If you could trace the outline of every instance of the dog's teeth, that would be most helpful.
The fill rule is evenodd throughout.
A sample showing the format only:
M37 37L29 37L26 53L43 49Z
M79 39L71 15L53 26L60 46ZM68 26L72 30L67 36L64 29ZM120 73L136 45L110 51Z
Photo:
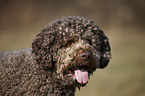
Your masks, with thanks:
M68 74L67 76L72 76L72 74Z

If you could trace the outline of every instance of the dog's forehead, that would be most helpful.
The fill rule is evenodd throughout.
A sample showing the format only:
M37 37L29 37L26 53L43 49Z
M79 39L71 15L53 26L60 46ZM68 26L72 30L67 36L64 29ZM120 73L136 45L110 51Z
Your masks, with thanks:
M65 35L69 34L70 36L73 35L73 36L76 35L87 35L89 36L93 34L93 33L98 31L99 29L97 25L91 20L89 20L85 18L79 17L80 18L76 17L70 17L66 18L63 18L56 21L52 23L49 24L52 26L49 26L51 30L52 28L52 27L60 33L58 34L61 34L65 36Z
M65 29L66 31L61 30L63 31L59 31L59 35L60 34L65 37L66 36L70 37L71 38L77 38L80 39L78 38L84 39L89 38L93 39L95 36L95 38L98 37L97 30L96 32L92 29L93 30L88 30L82 29L80 30L71 28L67 28Z

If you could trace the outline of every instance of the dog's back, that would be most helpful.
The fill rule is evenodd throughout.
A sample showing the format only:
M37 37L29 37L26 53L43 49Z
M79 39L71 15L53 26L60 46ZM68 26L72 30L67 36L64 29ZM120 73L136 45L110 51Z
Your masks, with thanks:
M36 80L29 80L29 82L28 83L28 79L31 79L32 77L32 73L33 75L36 68L35 63L34 65L35 61L31 59L34 59L32 54L31 53L31 49L23 49L25 50L20 50L9 52L4 52L0 53L0 96L7 95L12 95L16 94L18 95L22 94L21 95L27 91L28 87L27 87L23 89L24 86L29 86L33 82ZM33 69L33 70L30 69L34 68Z

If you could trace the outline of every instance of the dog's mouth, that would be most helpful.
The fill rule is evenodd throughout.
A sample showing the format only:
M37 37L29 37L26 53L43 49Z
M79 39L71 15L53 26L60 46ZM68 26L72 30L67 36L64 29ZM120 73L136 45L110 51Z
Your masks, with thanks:
M64 75L68 77L73 77L74 80L78 82L79 85L83 86L87 84L90 76L90 73L92 73L92 69L90 65L89 67L89 64L85 63L87 64L82 64L78 66L74 67L68 68L68 70L64 71Z
M76 70L74 71L75 73L75 77L77 81L81 84L84 84L88 82L88 71L82 70Z
M88 82L88 76L89 78L88 74L89 75L87 70L81 69L77 69L73 70L69 70L67 75L65 76L73 76L73 79L75 79L79 82L77 83L84 84Z

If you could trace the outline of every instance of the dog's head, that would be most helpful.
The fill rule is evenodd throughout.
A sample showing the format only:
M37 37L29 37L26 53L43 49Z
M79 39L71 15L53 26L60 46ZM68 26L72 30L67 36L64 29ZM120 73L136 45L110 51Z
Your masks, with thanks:
M67 17L60 19L51 23L50 23L48 27L41 31L41 33L37 35L37 38L33 41L32 46L32 52L35 54L37 63L45 70L57 74L58 78L67 79L72 80L75 84L83 86L88 82L88 79L92 73L97 69L95 68L105 68L108 64L109 61L111 57L110 50L110 46L108 40L108 39L104 34L102 30L100 30L98 26L91 20L81 17Z

